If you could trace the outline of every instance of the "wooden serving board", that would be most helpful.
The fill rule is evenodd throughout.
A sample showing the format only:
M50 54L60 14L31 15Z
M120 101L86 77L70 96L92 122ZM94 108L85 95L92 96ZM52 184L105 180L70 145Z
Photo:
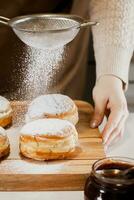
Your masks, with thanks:
M22 125L18 126L20 120L20 116L24 116L28 105L24 102L13 102L12 105L14 111L13 118L13 126L6 130L10 141L11 147L10 155L5 159L1 160L0 165L0 191L50 191L61 190L59 191L68 190L83 190L85 182L90 173L92 164L97 160L105 156L102 144L102 140L99 133L98 129L89 129L89 122L93 112L92 106L87 103L82 101L75 101L78 107L79 111L79 117L80 119L77 125L77 129L79 134L79 149L74 157L65 160L55 161L35 161L19 156L19 130Z

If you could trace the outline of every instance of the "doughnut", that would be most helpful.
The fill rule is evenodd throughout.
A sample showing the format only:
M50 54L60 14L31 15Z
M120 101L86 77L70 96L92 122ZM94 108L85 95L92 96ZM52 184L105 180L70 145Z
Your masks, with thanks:
M39 119L28 123L24 125L20 131L20 152L23 156L37 160L48 160L63 159L72 155L75 151L78 144L78 134L74 125L68 121L67 120L55 119Z
M1 158L8 155L10 151L10 147L8 137L7 137L5 129L4 130L1 126L0 129L0 158Z
M57 94L50 94L46 95L42 95L34 99L30 104L25 118L26 123L34 120L46 118L54 118L63 119L69 121L73 124L74 124L75 126L78 121L78 111L77 107L72 99L65 95Z
M12 109L9 101L5 98L1 96L0 97L0 125L1 127L5 127L11 124L12 122Z

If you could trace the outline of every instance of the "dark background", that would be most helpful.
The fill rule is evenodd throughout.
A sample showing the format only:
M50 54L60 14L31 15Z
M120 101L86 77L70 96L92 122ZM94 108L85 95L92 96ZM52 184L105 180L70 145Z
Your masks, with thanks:
M24 45L17 37L10 28L1 24L0 25L0 95L5 95L9 93L13 92L19 88L20 86L18 80L20 76L21 72L21 66L19 65L21 57L22 57ZM0 0L0 15L3 16L11 18L21 15L31 14L36 13L58 13L62 12L65 13L69 13L72 4L72 0L68 1L68 0L17 0ZM92 46L90 47L89 48L89 60L88 65L90 65L88 68L88 74L87 72L88 80L87 87L85 91L85 94L84 99L88 100L92 103L92 89L94 85L95 76L95 72L93 50Z

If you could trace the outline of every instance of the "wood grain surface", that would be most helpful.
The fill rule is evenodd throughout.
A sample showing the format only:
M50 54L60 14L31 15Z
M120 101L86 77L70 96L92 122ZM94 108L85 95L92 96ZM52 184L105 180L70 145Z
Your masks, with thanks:
M20 156L19 151L19 130L22 126L21 122L24 121L24 116L27 109L27 102L13 102L12 105L14 111L13 116L13 125L6 130L9 138L11 147L10 154L7 158L1 160L0 165L0 191L53 191L60 190L58 191L71 190L83 190L85 182L90 173L92 164L97 160L105 156L102 144L102 140L99 133L98 129L89 129L89 122L93 112L92 106L87 103L82 101L75 101L78 107L79 111L79 116L80 120L76 127L78 131L79 135L79 147L76 152L74 156L65 160L55 161L35 161Z

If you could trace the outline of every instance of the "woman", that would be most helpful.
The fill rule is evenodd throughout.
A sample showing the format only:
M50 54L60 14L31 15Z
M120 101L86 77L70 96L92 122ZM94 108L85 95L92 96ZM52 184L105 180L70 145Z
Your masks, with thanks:
M113 142L123 135L125 121L128 115L127 105L124 93L128 84L128 70L134 47L134 0L91 0L74 0L70 1L62 0L57 1L53 0L45 1L41 0L35 1L26 0L18 0L10 2L4 0L1 6L0 14L9 17L13 17L19 15L43 12L64 12L72 14L79 15L84 18L89 18L90 15L91 20L100 22L100 25L92 28L94 49L96 62L96 83L93 92L93 96L95 107L94 115L92 120L89 125L94 128L100 125L105 115L107 115L108 119L103 131L103 140L106 148ZM74 40L67 47L66 59L64 68L61 69L61 73L58 74L58 82L57 89L73 98L82 99L85 92L86 84L91 81L87 79L88 68L87 70L87 61L89 56L89 29L83 29ZM4 71L1 67L1 89L2 87L2 83L5 82L4 76L9 77L10 71L13 71L12 66L7 58L12 57L13 42L18 40L7 28L3 28L3 34L0 41L1 61L3 67L4 65ZM22 45L19 41L19 47L14 47L14 51L18 52L22 47Z

